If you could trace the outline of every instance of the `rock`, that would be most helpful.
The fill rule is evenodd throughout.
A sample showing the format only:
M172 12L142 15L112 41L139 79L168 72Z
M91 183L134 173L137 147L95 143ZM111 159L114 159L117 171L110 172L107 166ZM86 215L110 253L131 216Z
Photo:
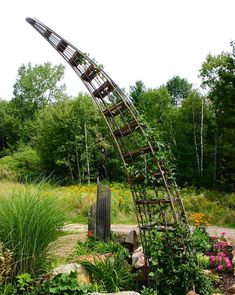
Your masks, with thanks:
M233 256L232 260L232 264L234 269L234 274L233 274L235 277L235 256ZM234 251L233 254L234 255Z
M121 291L123 292L111 293L96 293L98 292L91 293L87 293L90 295L140 295L140 293L132 291Z
M104 254L93 254L83 255L79 256L72 260L75 262L87 261L93 264L95 264L95 262L104 261L108 258L113 257L113 254L111 253L108 253Z
M137 234L135 230L133 230L129 232L126 238L121 244L128 249L131 253L135 251L137 249L138 245L138 239Z
M232 286L227 289L227 290L230 294L234 294L235 292L235 284L232 285Z
M52 276L55 276L62 273L68 273L68 275L71 271L75 272L76 270L77 274L77 279L79 283L79 284L83 285L91 283L90 282L90 276L88 272L81 264L75 263L68 263L70 264L65 264L60 266L56 268L52 271Z
M234 255L232 259L232 263L235 267L235 256Z
M194 291L192 290L188 292L187 295L196 295L198 294Z
M132 266L137 269L143 267L145 265L145 261L143 249L144 248L140 247L136 249L132 255Z

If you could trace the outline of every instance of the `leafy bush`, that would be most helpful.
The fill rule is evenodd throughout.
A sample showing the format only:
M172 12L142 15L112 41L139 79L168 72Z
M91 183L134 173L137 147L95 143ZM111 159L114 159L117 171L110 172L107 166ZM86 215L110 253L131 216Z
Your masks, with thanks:
M164 295L171 295L186 294L194 285L196 290L200 294L207 295L211 294L211 281L204 273L197 263L196 258L192 253L191 242L191 237L188 228L183 225L179 225L174 231L158 232L152 232L152 241L155 241L150 246L148 255L151 255L152 259L151 263L152 265L152 271L149 275L155 280L158 293ZM187 247L191 253L183 250Z
M24 146L26 147L21 147L18 151L11 155L7 156L4 157L0 159L0 179L8 179L22 181L34 180L38 178L42 173L41 163L40 160L39 156L36 151L31 148L32 147Z
M197 258L199 266L202 269L207 269L209 266L209 260L210 260L208 256L202 253L197 253Z
M210 245L210 238L206 230L198 228L195 228L192 235L192 240L193 246L196 251L196 252L207 253L209 250L211 246Z
M83 286L79 286L77 279L77 273L75 272L70 272L69 274L65 273L58 274L58 275L51 280L46 288L47 289L49 294L64 295L81 295L87 292L87 287Z
M30 291L33 291L32 281L33 283L33 281L31 277L28 273L22 273L16 277L17 281L17 287L18 293L22 294L23 293L30 294Z
M113 256L115 257L108 258L104 261L98 260L93 264L87 261L80 262L89 272L92 276L94 282L102 286L106 292L116 292L121 291L126 289L130 289L131 284L133 281L133 276L130 271L131 271L130 267L126 261L126 253L125 249L121 249Z
M43 195L42 184L40 184L35 188L33 189L28 186L21 187L14 190L0 191L0 240L13 252L13 271L14 275L27 272L32 275L35 275L43 271L48 253L50 244L59 236L61 227L63 226L64 220L64 214L62 208L56 199L52 197Z

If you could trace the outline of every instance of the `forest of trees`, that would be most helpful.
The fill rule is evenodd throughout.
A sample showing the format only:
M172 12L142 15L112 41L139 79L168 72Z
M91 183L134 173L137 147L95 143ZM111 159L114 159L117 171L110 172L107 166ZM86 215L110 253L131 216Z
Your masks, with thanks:
M20 66L14 87L13 96L10 101L0 99L0 179L6 177L21 180L26 178L35 179L43 175L51 177L64 184L80 183L95 180L98 175L102 178L107 178L112 181L120 181L124 180L122 164L102 117L93 103L89 95L80 93L76 98L69 97L66 93L66 88L63 84L64 67L60 65L53 66L49 63L33 66L29 64ZM170 79L163 85L154 89L150 89L141 81L137 81L129 90L129 95L139 112L172 152L177 178L178 185L199 186L230 191L235 191L235 43L231 42L231 52L223 52L217 55L208 55L202 65L199 74L202 82L203 96L199 89L194 89L187 79L176 76Z

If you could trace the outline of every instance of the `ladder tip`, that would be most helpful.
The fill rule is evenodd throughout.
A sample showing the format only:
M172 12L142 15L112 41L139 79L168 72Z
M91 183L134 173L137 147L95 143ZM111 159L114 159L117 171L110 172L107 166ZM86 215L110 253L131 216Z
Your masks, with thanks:
M26 20L29 24L34 25L35 24L35 20L31 18L27 17Z

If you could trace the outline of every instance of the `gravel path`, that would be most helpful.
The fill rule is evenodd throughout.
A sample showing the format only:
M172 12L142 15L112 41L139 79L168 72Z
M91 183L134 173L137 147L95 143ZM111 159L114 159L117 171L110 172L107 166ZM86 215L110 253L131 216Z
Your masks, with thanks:
M226 234L225 237L227 237L231 242L235 243L235 228L227 228L215 226L209 226L208 229L208 233L211 235L219 235L223 232L227 233ZM111 226L111 230L115 232L127 233L131 231L131 230L135 230L138 231L138 229L137 225L116 224L112 224ZM64 231L70 231L75 233L84 232L82 233L87 232L87 225L81 224L70 224L64 227Z
M87 235L87 225L83 224L69 224L64 227L64 231L69 234L60 237L54 244L51 250L52 254L59 258L60 261L67 261L74 251L78 240L85 240ZM211 226L207 228L210 235L219 235L223 232L226 233L225 237L233 244L235 245L235 229L221 227L215 226ZM111 224L111 230L115 232L128 233L132 230L136 230L138 233L138 229L137 225Z

